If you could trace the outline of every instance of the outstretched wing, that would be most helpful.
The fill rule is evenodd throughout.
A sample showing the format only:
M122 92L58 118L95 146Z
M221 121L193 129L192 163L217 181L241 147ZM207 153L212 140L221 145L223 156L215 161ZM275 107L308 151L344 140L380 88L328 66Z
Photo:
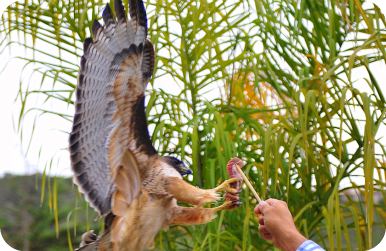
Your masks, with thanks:
M154 65L154 52L152 44L146 39L147 33L147 21L145 9L142 0L130 0L130 20L126 15L121 0L116 0L114 4L116 17L114 17L108 3L102 15L104 22L103 26L96 20L92 26L93 39L87 38L84 43L84 54L81 59L81 64L76 94L75 113L72 131L69 138L71 160L74 176L74 181L91 205L102 215L111 211L111 194L114 189L116 178L122 163L125 159L125 151L131 151L138 155L149 156L157 154L151 142L148 132L144 106L144 92L148 81L152 74ZM127 169L133 180L130 198L134 198L138 192L138 166L136 165Z

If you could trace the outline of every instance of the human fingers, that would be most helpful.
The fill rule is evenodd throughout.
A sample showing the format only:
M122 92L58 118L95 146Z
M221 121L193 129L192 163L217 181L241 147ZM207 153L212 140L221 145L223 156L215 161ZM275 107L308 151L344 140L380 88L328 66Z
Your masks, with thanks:
M273 206L282 202L283 201L272 198L270 198L264 201L268 204L268 205Z
M264 218L260 213L259 218L259 222L258 220L259 224L260 225L264 225Z
M256 216L260 215L261 213L261 212L258 205L256 205L254 209L254 212Z
M267 206L269 206L265 201L261 201L255 208L254 211L256 215L263 214L264 214L264 211Z
M286 201L270 198L271 199L267 199L266 201L270 206L279 207L284 207L288 208L287 202Z
M259 228L259 232L262 237L266 240L272 240L272 236L270 232L268 230L264 225L260 225Z
M260 236L264 239L268 241L272 240L273 239L272 235L266 232L260 232Z

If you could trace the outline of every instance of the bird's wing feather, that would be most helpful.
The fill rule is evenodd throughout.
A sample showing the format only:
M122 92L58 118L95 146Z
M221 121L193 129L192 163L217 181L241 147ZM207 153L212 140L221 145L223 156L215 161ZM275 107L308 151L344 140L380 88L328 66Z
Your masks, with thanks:
M102 215L111 211L111 196L114 186L113 172L118 172L119 163L123 160L125 151L130 149L128 144L133 144L146 154L151 155L157 153L150 142L144 108L144 90L153 70L154 58L153 45L146 39L147 33L147 26L146 13L142 0L130 0L130 19L127 18L121 0L116 0L114 5L116 17L114 17L108 3L102 15L104 22L103 26L96 20L92 26L93 39L87 38L84 43L84 54L81 59L81 64L75 103L75 113L72 131L69 138L71 160L74 176L74 181L91 205ZM135 178L137 167L132 167Z
M112 175L116 188L112 196L112 204L111 202L112 209L112 213L117 216L123 216L127 211L128 207L133 200L137 197L140 191L141 186L141 182L138 164L135 157L131 151L127 151L122 155L122 160L118 167L114 169Z

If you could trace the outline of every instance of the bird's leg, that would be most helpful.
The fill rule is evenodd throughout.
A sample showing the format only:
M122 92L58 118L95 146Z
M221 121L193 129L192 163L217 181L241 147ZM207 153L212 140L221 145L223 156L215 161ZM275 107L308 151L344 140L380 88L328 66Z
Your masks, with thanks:
M166 183L165 187L168 193L172 195L177 201L189 203L189 204L201 206L207 203L214 202L221 198L217 191L213 189L202 189L192 185L188 183L182 179L175 177L169 177L166 179Z
M211 208L209 209L211 209L215 212L217 212L223 210L228 210L233 209L239 206L242 203L238 200L234 200L230 201L231 200L226 200L223 204L217 207Z
M177 201L184 202L194 205L201 206L207 203L214 202L218 201L221 198L218 192L222 191L226 191L228 195L232 195L236 196L240 192L231 186L234 182L240 182L239 178L232 178L225 181L217 187L212 189L201 189L197 187L192 185L181 179L176 177L169 177L166 179L166 183L165 187L168 193L172 195ZM237 202L236 199L232 199L233 203Z
M240 179L236 178L231 178L227 180L226 180L221 184L215 188L214 189L215 192L224 191L225 191L232 194L236 194L241 192L231 186L232 184L236 182L240 182Z
M210 208L194 207L185 207L177 206L172 209L172 211L171 216L168 222L170 226L171 225L189 225L204 224L209 222L215 218L216 216L215 211Z
M223 210L230 209L236 206L238 206L233 203L235 202L227 201L220 206L213 208L191 207L186 207L176 206L172 208L169 220L168 221L168 225L187 225L204 224L209 222L215 218L218 211Z

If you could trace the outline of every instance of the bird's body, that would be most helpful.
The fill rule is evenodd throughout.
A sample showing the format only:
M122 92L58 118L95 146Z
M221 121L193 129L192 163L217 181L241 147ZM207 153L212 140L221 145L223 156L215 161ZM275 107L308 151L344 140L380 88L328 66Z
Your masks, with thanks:
M121 0L115 0L115 18L108 3L103 13L104 26L95 21L92 28L93 38L85 39L75 105L75 113L72 131L70 135L70 153L75 182L90 204L106 221L105 231L98 238L92 233L86 234L83 239L81 250L126 250L138 251L150 248L153 244L156 234L164 227L175 224L203 224L213 219L218 210L229 208L234 205L228 203L216 208L202 208L203 204L217 201L220 197L216 192L224 188L229 192L236 192L228 185L235 181L230 179L215 189L201 189L191 185L183 180L181 176L190 172L181 161L173 157L160 156L153 146L149 135L145 110L145 89L154 69L154 49L150 41L146 39L147 33L147 22L145 9L142 0L130 0L130 20L126 15ZM186 202L197 207L182 207L177 205L177 201Z

